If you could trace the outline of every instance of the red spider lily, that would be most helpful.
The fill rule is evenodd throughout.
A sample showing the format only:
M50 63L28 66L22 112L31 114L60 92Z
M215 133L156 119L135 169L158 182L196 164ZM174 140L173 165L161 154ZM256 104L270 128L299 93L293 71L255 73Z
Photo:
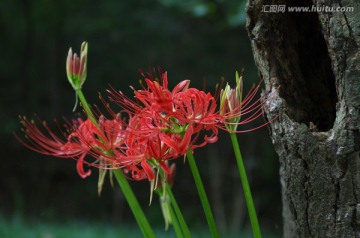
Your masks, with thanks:
M159 82L150 80L154 76L145 77L147 89L137 90L133 88L135 96L143 105L138 104L127 97L121 92L117 92L114 90L110 90L110 100L115 102L129 112L142 115L143 121L147 126L146 130L154 130L161 134L161 139L176 150L178 154L182 154L189 148L195 148L203 146L208 143L212 143L217 141L217 126L219 114L215 110L217 106L216 101L211 94L189 87L190 80L185 80L176 85L171 92L168 88L167 72L161 74L161 85ZM192 137L197 138L199 133L203 130L211 130L213 135L204 137L204 142L195 146L195 140L191 140ZM173 134L178 134L185 133L186 137L175 136L164 133L164 131L168 131ZM185 132L185 128L191 128L191 134ZM187 141L186 145L183 143L179 143L179 141Z
M46 123L42 122L44 129L44 131L37 127L34 121L30 121L26 118L22 116L21 121L24 128L26 135L27 142L26 142L15 135L22 144L28 148L36 152L47 155L63 158L73 158L78 160L77 167L78 172L80 176L84 178L91 174L89 172L84 172L82 165L85 155L89 152L89 147L83 144L77 139L70 134L68 138L62 139L50 130ZM80 124L79 128L81 128L82 121L80 120L75 124Z
M169 147L162 139L162 135L167 132L160 130L156 130L156 127L153 126L148 117L144 117L140 114L137 114L129 119L129 123L127 128L128 134L127 133L126 143L127 147L124 153L126 155L120 154L121 162L127 167L127 172L132 173L132 178L138 180L147 177L150 181L154 179L155 175L153 170L147 162L149 160L155 160L156 162L166 174L170 173L170 169L166 165L165 161L177 158L179 156L179 152Z
M171 92L168 88L167 72L164 73L160 72L161 77L160 84L158 81L150 80L155 77L150 73L148 78L142 73L143 76L147 86L148 87L141 90L137 90L132 87L136 99L137 99L144 105L142 106L130 99L126 96L120 91L118 92L113 89L108 91L110 94L110 100L116 103L121 107L127 111L133 113L137 113L141 110L145 108L148 113L152 113L151 117L152 116L159 117L157 116L166 117L172 116L176 109L175 110L173 102L176 94L187 90L190 82L189 80L184 80L177 84Z
M204 92L194 88L191 88L185 91L177 93L174 98L174 105L176 113L176 118L184 123L206 124L209 122L213 122L214 116L217 116L215 111L217 106L216 101L213 96L209 93Z
M82 178L85 178L91 174L90 170L85 172L83 168L84 163L94 167L117 168L122 167L122 164L117 161L117 159L112 152L115 148L118 150L123 148L124 135L123 124L121 121L115 119L113 120L107 120L101 117L99 121L99 126L96 126L89 120L84 121L81 119L74 120L72 123L68 122L68 126L64 127L70 132L66 133L63 133L63 139L53 133L49 128L45 122L42 123L44 128L42 131L34 122L22 117L21 121L24 127L24 131L26 134L27 142L17 136L20 142L28 148L39 153L62 158L72 158L77 160L77 171ZM97 161L102 161L101 165L97 162L91 162L85 161L85 155L89 155Z
M218 117L218 112L215 111L217 106L215 98L209 93L204 92L194 88L190 88L184 92L180 92L175 95L174 104L176 109L176 113L175 117L183 124L188 125L193 125L193 134L199 133L202 131L211 131L212 135L210 137L206 135L203 143L196 145L192 148L205 146L208 143L213 143L217 141L218 129L217 131Z
M164 112L168 116L173 115L176 111L175 105L173 104L174 98L179 92L187 91L190 81L188 80L184 80L177 84L171 92L168 88L167 72L161 74L161 80L162 84L156 81L152 81L148 78L145 78L145 81L148 87L147 90L134 90L135 98L136 98L143 103L145 107L150 108L155 115L159 114L164 115Z

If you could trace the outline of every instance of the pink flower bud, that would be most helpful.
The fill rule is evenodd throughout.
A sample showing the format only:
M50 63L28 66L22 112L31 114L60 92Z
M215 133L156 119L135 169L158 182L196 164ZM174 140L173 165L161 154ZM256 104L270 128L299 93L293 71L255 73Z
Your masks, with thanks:
M67 76L70 83L74 89L75 90L80 90L82 86L86 79L87 73L87 56L88 46L87 42L83 42L81 46L80 59L77 54L72 52L72 48L70 48L68 54L66 62L66 66Z

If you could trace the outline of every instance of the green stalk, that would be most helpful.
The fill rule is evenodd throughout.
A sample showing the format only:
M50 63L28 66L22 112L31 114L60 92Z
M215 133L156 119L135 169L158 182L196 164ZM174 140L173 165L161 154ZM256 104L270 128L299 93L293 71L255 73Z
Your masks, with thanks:
M182 214L180 209L174 196L171 190L170 184L166 183L166 192L169 196L171 201L172 207L173 207L177 218L179 222L183 233L186 238L192 237L189 229ZM175 229L175 226L174 227Z
M119 186L120 186L127 201L144 236L144 237L149 238L155 238L155 236L137 200L126 178L123 173L119 168L118 170L114 170L113 172L118 182Z
M184 237L183 232L179 224L176 214L175 215L174 210L172 206L169 207L169 208L171 219L172 224L174 228L176 234L178 238L182 238Z
M211 209L209 203L203 184L193 155L190 149L187 153L187 157L194 179L198 192L202 205L207 221L211 233L213 238L215 238L219 237L219 235Z
M77 89L79 90L76 90L76 93L80 100L81 104L84 109L86 114L90 120L94 125L97 125L97 122L89 106L83 93L81 89Z
M144 236L148 238L154 238L155 236L150 225L149 224L146 217L143 212L130 186L122 171L120 170L114 170L113 172L124 195L130 207L139 226ZM86 114L89 119L94 125L98 126L97 120L95 118L91 110L81 89L77 89L76 92L84 109ZM108 152L112 153L111 151Z
M258 221L254 204L252 197L250 188L247 177L245 168L240 150L239 143L238 145L237 135L234 133L230 133L230 135L238 167L242 185L248 210L249 215L252 228L254 236L254 238L261 238L261 233Z

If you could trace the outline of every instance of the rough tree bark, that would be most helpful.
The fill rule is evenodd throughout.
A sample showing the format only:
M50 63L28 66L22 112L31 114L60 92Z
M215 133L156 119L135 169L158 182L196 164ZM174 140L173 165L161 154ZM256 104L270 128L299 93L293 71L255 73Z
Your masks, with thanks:
M281 0L270 0L265 3L269 5L303 6L354 7L354 12L315 12L289 13L286 8L285 13L276 13L262 12L265 2L260 0L249 0L247 7L247 30L251 40L255 60L261 76L265 81L268 92L266 114L268 118L279 117L270 125L270 132L273 144L279 156L283 201L284 237L360 237L360 121L360 2L356 0L338 0L334 1L316 0L289 1Z

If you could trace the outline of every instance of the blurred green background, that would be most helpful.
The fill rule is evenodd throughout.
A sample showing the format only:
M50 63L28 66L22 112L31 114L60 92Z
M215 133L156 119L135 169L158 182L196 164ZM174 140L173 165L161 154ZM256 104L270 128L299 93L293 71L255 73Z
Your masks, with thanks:
M77 175L74 160L51 158L27 150L14 137L13 132L22 135L18 115L33 117L35 113L47 122L54 129L58 128L52 119L71 118L75 115L72 111L75 95L66 78L65 61L69 47L78 52L82 41L89 41L88 77L83 89L90 103L99 104L98 91L105 95L109 84L131 96L129 85L138 86L139 75L138 69L148 70L149 65L160 66L167 71L171 87L183 79L190 79L193 87L203 88L204 82L207 90L212 92L222 76L233 84L235 71L244 68L245 88L260 80L255 67L248 37L245 28L245 1L201 0L117 1L63 0L2 0L0 8L0 72L1 86L0 137L2 150L0 170L0 237L137 237L141 235L137 228L133 217L117 185L113 189L107 181L101 196L97 196L97 171L93 169L93 176L84 180ZM245 237L250 236L247 212L235 161L227 133L220 133L219 143L194 151L217 222L222 234ZM238 135L264 236L281 236L281 201L277 159L270 141L267 127L251 133ZM195 237L209 237L206 223L188 165L180 158L177 162L177 172L173 190ZM170 237L174 235L172 231L165 233L163 221L157 198L148 207L150 186L147 181L131 183L152 225L157 229L159 237Z

